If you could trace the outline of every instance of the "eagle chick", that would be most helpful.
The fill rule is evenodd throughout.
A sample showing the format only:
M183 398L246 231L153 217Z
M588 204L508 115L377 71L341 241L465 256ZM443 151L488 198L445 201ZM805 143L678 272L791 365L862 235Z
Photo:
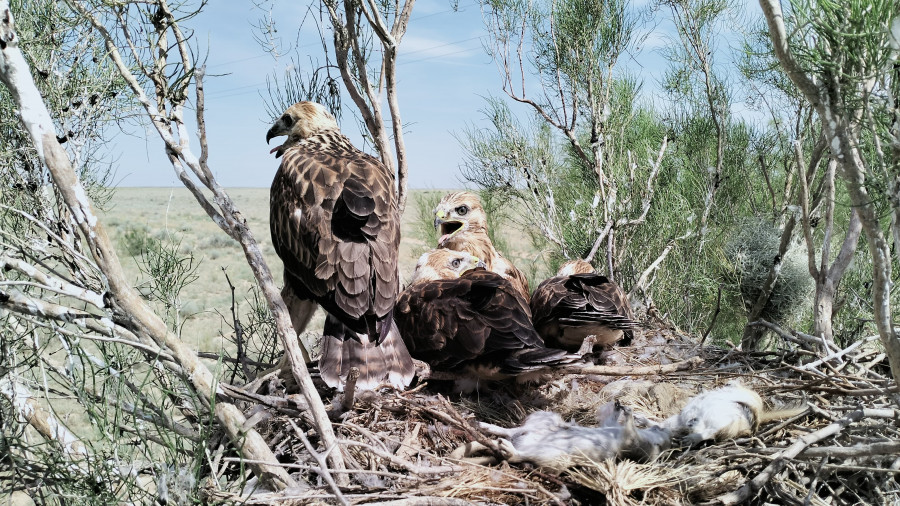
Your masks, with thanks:
M495 248L488 234L486 214L478 196L471 192L463 191L450 193L443 197L434 210L434 225L441 235L438 242L438 247L467 252L483 260L487 270L494 272L509 280L527 302L531 298L526 276L499 252Z

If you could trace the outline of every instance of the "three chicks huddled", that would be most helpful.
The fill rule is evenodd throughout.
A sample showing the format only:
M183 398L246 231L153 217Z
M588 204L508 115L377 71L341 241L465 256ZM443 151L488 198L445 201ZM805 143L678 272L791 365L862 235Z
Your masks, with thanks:
M488 233L486 213L476 193L463 191L446 194L434 208L434 226L439 235L436 247L420 256L409 284L399 297L394 313L401 334L413 357L427 362L433 370L459 375L458 390L468 391L488 382L510 378L526 381L557 366L578 364L593 345L609 346L630 335L638 325L624 292L604 276L595 273L588 262L576 260L565 263L557 275L542 282L532 293L525 275L495 248ZM581 349L589 335L593 336L585 350Z

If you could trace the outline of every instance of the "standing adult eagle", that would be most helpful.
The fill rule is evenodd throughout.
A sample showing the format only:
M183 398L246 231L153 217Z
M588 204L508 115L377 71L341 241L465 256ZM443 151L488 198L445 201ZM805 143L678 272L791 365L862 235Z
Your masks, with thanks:
M327 313L319 363L321 377L330 386L341 389L352 366L360 369L358 388L373 389L385 383L401 389L410 383L414 374L414 365L390 315L399 291L398 254L400 235L400 217L396 201L393 174L381 162L357 149L339 130L336 120L321 104L301 102L289 107L267 132L266 141L285 134L288 140L271 151L283 159L270 188L270 227L274 248L284 264L284 298L289 307L294 327L298 334L305 329L318 303Z
M596 337L595 345L610 345L624 338L630 340L634 329L637 325L626 295L619 286L604 276L595 273L591 264L583 260L573 260L563 264L556 275L542 282L534 291L530 304L535 328L548 345L574 351L579 349L586 337L592 335Z
M500 253L495 248L487 232L487 219L486 214L478 196L471 192L464 191L450 193L443 197L434 210L434 225L441 235L438 242L438 247L467 252L485 261L487 270L494 272L509 280L527 302L531 298L526 276Z
M512 377L528 380L528 373L541 372L554 365L573 361L574 357L559 349L548 349L531 324L529 306L510 282L494 272L483 269L478 259L467 253L440 248L423 254L419 260L411 282L398 299L395 311L395 318L408 348L413 356L430 364L434 370L453 372L469 383L457 386L468 392L482 380L500 380Z

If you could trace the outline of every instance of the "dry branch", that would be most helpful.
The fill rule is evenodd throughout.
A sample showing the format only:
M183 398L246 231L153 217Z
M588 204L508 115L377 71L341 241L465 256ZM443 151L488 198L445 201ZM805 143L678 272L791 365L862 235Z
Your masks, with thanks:
M690 359L674 363L639 367L623 366L570 366L559 370L569 373L615 376L642 376L657 375L693 369L702 363L703 359L698 356Z
M787 449L775 455L773 460L757 477L741 486L737 491L721 496L716 499L726 505L739 504L754 496L771 478L785 467L787 460L795 458L812 444L837 434L846 426L862 419L864 414L861 409L848 414L842 419L814 432L801 437Z
M10 91L20 111L20 120L28 132L40 158L50 171L53 181L76 223L80 233L92 254L94 260L106 277L114 304L130 319L129 323L136 335L147 337L159 347L170 350L174 359L184 370L200 397L208 402L216 396L215 380L211 373L199 360L196 354L167 329L165 324L143 301L127 280L116 253L85 192L75 173L68 156L58 142L54 124L40 94L35 85L29 68L19 48L8 0L0 0L0 79ZM278 463L259 433L243 429L245 417L234 405L226 402L216 402L214 410L218 420L226 429L236 447L248 459ZM257 474L281 487L293 485L293 481L282 468L272 465L259 465L254 467Z
M182 116L184 97L174 98L164 95L157 96L157 107L153 104L128 66L124 63L112 36L99 19L79 2L71 0L70 5L89 21L105 40L110 57L142 105L162 139L171 163L180 179L215 223L231 237L238 241L274 316L277 333L282 344L294 377L309 405L316 429L326 447L335 447L335 437L323 403L310 376L284 301L259 247L244 218L230 197L215 179L206 164L206 138L201 138L202 155L199 159L191 152L187 129ZM193 76L196 87L198 124L203 128L205 111L202 79L204 71L195 69L194 63L190 58L186 40L178 28L175 18L164 0L156 0L156 4L166 17L176 36L176 42L186 76ZM186 167L213 192L216 208L187 174ZM337 471L345 468L342 452L337 449L329 453L332 467ZM168 83L163 76L148 73L147 77L154 79L158 90L168 90ZM160 113L167 101L172 101L172 110L168 117ZM128 26L120 20L122 30L127 34ZM266 460L272 457L268 455L253 460ZM340 482L346 478L339 476Z
M87 450L78 437L74 434L53 415L42 408L35 399L27 387L15 381L10 375L0 378L0 392L16 410L19 416L23 419L47 440L57 443L64 454L72 463L77 463L88 457Z

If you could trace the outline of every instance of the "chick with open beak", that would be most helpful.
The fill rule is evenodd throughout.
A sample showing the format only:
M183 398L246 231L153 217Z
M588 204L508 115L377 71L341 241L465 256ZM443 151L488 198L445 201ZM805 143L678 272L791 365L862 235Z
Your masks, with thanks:
M494 272L511 281L526 301L530 300L527 277L520 271L494 247L487 230L486 213L477 194L466 191L453 192L443 197L434 210L434 227L440 234L438 247L467 252L484 261L487 270Z
M446 246L458 234L468 231L486 231L486 215L477 197L469 192L456 192L445 197L434 210L434 229L440 233L439 246Z

